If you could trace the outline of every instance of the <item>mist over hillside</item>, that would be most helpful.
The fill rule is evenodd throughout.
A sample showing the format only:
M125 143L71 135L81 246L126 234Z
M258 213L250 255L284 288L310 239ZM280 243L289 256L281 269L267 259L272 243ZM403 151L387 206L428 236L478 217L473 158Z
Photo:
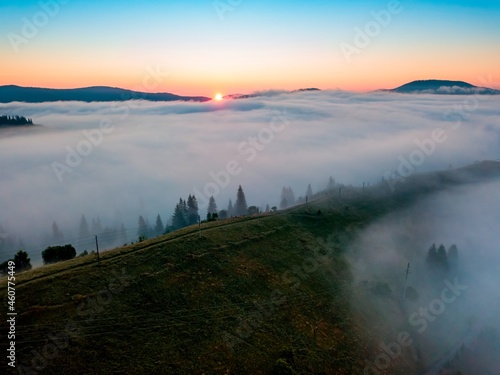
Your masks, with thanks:
M500 202L497 197L500 186L500 180L462 186L438 192L419 201L407 209L386 216L368 227L352 244L348 255L355 279L354 287L357 291L355 305L363 319L369 319L380 339L373 349L379 352L370 359L372 374L381 370L380 362L376 365L377 355L386 354L382 346L392 345L391 366L398 366L404 364L406 356L416 358L418 366L412 370L422 374L424 369L434 368L427 374L436 373L443 367L458 370L464 369L461 359L469 350L473 352L480 347L474 343L482 331L489 335L497 335L500 328L499 279L497 270L500 266L500 255L498 248L500 236L494 228L500 219ZM455 245L458 250L458 261L440 270L432 268L428 259L428 252L433 244L437 246L443 245L447 249ZM474 368L495 369L499 363L483 350L475 354ZM407 335L408 346L402 345L397 351L398 336ZM410 271L405 282L408 263ZM406 284L406 299L403 298Z
M76 240L82 214L91 222L99 219L102 228L119 229L123 223L128 232L127 241L136 241L138 217L143 216L151 226L159 213L165 223L169 220L180 197L186 199L189 194L197 195L201 214L205 215L209 196L214 195L219 210L226 208L230 198L234 204L237 187L242 184L249 204L264 209L267 204L279 207L282 186L290 186L298 197L304 197L309 183L315 192L325 188L331 175L339 183L357 185L375 183L392 176L409 176L421 172L469 164L475 160L498 159L500 155L499 131L500 115L495 97L441 96L439 101L428 95L364 94L330 91L313 91L274 95L237 101L198 103L158 103L139 101L119 103L80 103L0 104L0 112L9 115L21 113L44 127L26 132L0 132L0 152L3 177L0 187L6 198L2 200L0 222L3 232L16 238L14 252L19 246L26 247L35 260L40 257L40 244L50 242L53 222L57 223L66 241ZM432 139L440 128L437 142Z

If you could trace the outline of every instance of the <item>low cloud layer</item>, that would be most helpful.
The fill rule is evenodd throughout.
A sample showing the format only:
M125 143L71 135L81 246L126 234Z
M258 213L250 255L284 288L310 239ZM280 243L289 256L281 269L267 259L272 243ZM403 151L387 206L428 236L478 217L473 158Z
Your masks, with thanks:
M99 217L103 225L114 227L123 223L134 238L139 215L144 215L152 225L158 213L166 222L180 196L186 198L195 191L214 193L219 210L226 208L230 197L234 202L238 185L243 186L249 205L278 205L281 187L290 185L298 197L305 194L309 182L315 191L324 188L330 174L341 183L359 184L380 181L385 173L392 172L418 148L415 142L430 139L435 129L442 129L447 139L417 161L416 171L426 171L464 165L476 160L500 158L500 111L496 96L458 96L402 95L386 93L359 94L331 91L297 93L247 99L204 103L157 103L138 101L119 103L81 103L77 102L32 104L16 103L0 104L0 114L25 116L44 126L30 129L0 129L0 160L2 175L0 182L0 224L4 230L22 239L28 249L38 252L39 239L50 234L52 222L56 221L68 240L77 236L80 217L83 213L89 219ZM219 182L218 191L213 191L214 175L226 175L228 162L237 162L227 185L225 181ZM67 156L76 151L81 160ZM1 260L13 254L1 254ZM89 150L91 139L96 143ZM59 166L59 173L55 172L54 165Z
M498 273L500 266L500 234L497 229L500 219L500 201L498 195L500 185L498 181L462 186L437 193L418 202L412 207L389 215L374 223L361 233L350 249L349 257L355 277L355 287L388 285L391 291L391 297L377 295L367 291L368 298L358 298L354 304L364 311L370 311L381 320L379 325L385 327L378 340L388 342L395 340L398 332L410 332L412 342L408 349L416 356L423 369L433 368L428 374L435 373L449 359L456 359L455 355L463 343L474 353L477 336L483 330L491 334L493 328L500 329L500 294L498 287L500 280ZM426 263L428 251L432 244L443 245L447 249L456 244L458 251L458 266L446 272L433 272ZM489 358L480 350L475 354L477 363L472 362L473 366L484 365L499 366L498 356ZM406 286L415 291L412 298L403 299L407 263L411 264ZM368 360L376 363L376 355ZM394 357L394 363L400 359Z

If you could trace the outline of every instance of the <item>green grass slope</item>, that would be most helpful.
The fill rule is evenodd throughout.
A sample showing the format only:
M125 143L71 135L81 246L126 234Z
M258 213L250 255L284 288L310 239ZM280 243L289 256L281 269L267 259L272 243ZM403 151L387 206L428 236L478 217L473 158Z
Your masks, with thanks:
M201 238L195 226L168 235L103 253L99 265L93 255L37 269L16 275L16 349L18 369L11 373L39 374L361 374L372 354L367 351L377 343L368 325L360 323L350 305L351 275L343 253L356 234L370 223L387 213L411 204L413 198L407 190L401 198L381 187L368 189L345 189L341 200L335 195L322 196L311 204L268 215L227 220L203 224ZM8 347L6 318L0 325L2 353L6 353ZM7 306L6 278L1 278L0 297L5 317ZM6 356L2 354L2 373L7 373Z

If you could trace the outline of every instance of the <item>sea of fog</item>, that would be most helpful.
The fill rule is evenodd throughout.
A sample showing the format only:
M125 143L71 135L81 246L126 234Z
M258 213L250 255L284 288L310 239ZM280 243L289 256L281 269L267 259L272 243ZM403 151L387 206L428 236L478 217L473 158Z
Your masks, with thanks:
M30 117L40 127L0 129L0 234L15 237L32 255L35 262L40 259L40 244L49 241L54 220L68 242L77 237L81 218L84 214L88 222L99 218L102 227L116 228L123 224L127 231L129 241L135 241L139 214L153 226L158 213L167 223L179 198L187 199L190 193L199 199L201 215L205 216L208 197L213 194L219 209L225 209L230 198L235 202L238 185L243 187L248 204L264 208L266 204L279 206L281 189L290 186L297 197L305 195L309 182L315 192L326 187L330 175L339 183L358 185L377 182L397 170L405 174L462 166L480 160L500 158L500 109L498 96L410 95L383 93L358 94L336 91L293 93L271 93L255 98L203 103L180 102L160 103L137 101L114 103L63 102L34 104L18 103L0 104L0 114ZM14 254L13 250L0 254L1 262Z

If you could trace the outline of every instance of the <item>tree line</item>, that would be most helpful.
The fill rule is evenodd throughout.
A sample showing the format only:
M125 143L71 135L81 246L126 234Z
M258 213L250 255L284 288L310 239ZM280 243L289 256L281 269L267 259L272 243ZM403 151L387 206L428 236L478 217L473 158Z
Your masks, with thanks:
M213 221L220 219L226 219L231 217L244 216L258 213L261 211L255 206L248 207L244 191L240 184L237 191L236 200L234 206L230 198L227 209L219 210L215 199L212 195L209 199L206 216L202 219L199 209L198 201L195 195L189 195L187 199L179 198L169 222L165 225L159 213L157 216L154 226L149 225L147 221L143 216L139 216L137 233L139 241L169 233L182 228L202 222Z
M150 225L146 217L139 216L137 234L137 241L142 241L146 239L160 236L185 227L199 223L234 217L249 216L261 213L261 209L254 205L248 206L245 194L241 185L237 189L235 204L230 198L226 208L219 210L217 203L214 196L210 196L206 216L202 216L199 209L198 202L195 196L190 194L186 199L180 198L168 222L164 223L160 215L157 215L154 225ZM78 237L71 240L66 237L54 220L51 226L51 236L47 235L44 241L46 247L42 252L43 263L47 264L76 258L78 248L81 257L96 249L95 235L99 240L99 248L104 249L127 245L130 237L123 223L118 227L103 227L99 218L92 218L90 223L82 213L78 231ZM307 202L309 200L319 197L324 191L313 194L311 184L308 184L305 196L296 197L291 187L282 187L280 208L283 209ZM13 259L21 265L18 271L32 268L28 255L24 250L20 250ZM12 237L6 234L0 226L0 250L16 247ZM337 187L334 179L330 177L327 187L326 193ZM267 213L277 211L278 207L267 204L263 212ZM0 273L6 265L8 261L0 264ZM25 248L24 244L19 240L18 248ZM70 240L72 244L64 244Z
M33 125L33 123L32 119L21 116L16 115L14 116L0 115L0 125Z

